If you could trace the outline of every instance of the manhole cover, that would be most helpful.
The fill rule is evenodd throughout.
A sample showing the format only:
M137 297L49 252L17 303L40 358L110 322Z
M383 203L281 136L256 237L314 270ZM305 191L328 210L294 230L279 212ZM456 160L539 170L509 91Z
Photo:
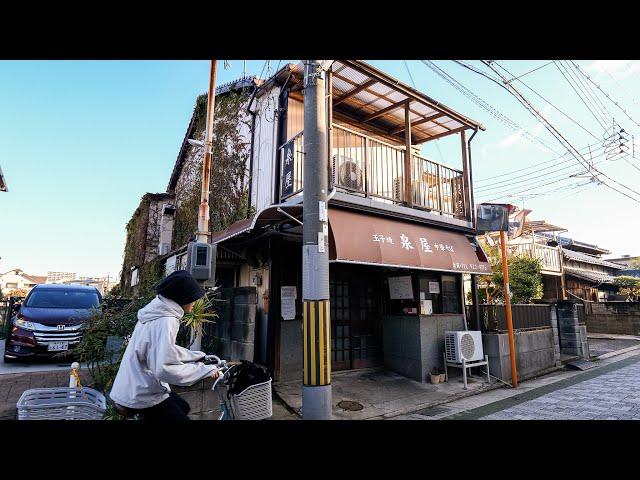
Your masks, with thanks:
M349 401L343 400L338 403L337 406L344 410L349 411L359 411L363 409L363 405L357 402L353 401Z

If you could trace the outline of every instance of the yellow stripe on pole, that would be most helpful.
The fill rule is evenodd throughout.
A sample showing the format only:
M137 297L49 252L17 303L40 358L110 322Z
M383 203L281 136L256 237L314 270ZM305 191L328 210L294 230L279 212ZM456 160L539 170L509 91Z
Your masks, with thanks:
M331 346L330 337L330 305L329 301L325 301L325 320L326 342L326 361L327 365L326 370L326 383L327 385L331 383L331 375L330 344Z
M317 348L315 331L315 326L317 322L316 317L316 302L310 301L309 329L310 335L310 346L311 350L310 363L311 363L310 374L311 375L309 385L317 385L316 372L317 371L316 367L317 363L316 348Z
M326 334L324 326L325 316L325 309L323 303L325 302L319 302L318 306L319 318L318 328L319 336L318 342L319 350L319 372L318 385L325 385L325 373L326 359L325 336Z
M308 302L303 302L303 355L304 359L303 374L303 384L309 384L308 371L309 373L308 356L308 347L307 343L308 339L308 320L309 322L308 313Z

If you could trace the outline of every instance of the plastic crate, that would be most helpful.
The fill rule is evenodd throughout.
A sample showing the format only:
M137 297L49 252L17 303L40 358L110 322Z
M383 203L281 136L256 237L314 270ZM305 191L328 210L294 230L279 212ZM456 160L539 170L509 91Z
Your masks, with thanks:
M102 420L106 407L106 399L101 393L93 389L85 387L75 388L40 388L27 390L22 394L17 403L18 415L18 420Z
M271 380L268 381L250 386L238 394L230 395L231 406L235 420L260 420L272 417L272 399Z

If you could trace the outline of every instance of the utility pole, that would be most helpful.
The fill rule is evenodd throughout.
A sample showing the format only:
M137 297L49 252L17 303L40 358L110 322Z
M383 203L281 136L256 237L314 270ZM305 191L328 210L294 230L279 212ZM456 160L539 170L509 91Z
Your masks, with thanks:
M329 286L327 193L328 185L328 171L327 166L328 156L325 90L325 63L319 60L306 60L304 78L304 165L303 214L303 333L304 357L302 401L302 415L305 420L331 420L332 400L330 377L330 351Z
M202 168L201 199L198 214L198 228L196 234L196 242L208 243L210 238L209 225L210 210L209 206L210 186L211 169L212 159L212 145L213 127L215 103L216 60L211 60L209 85L207 103L207 111L204 148L205 149ZM202 339L200 333L191 331L195 337L191 349L200 351ZM204 286L204 281L201 281L201 286Z
M208 242L210 234L209 229L209 206L210 180L212 156L212 142L215 99L216 60L211 60L210 77L208 96L207 114L206 121L205 142L204 146L205 150L202 168L202 176L201 199L198 217L198 221L197 242Z
M512 387L517 389L518 383L516 364L515 346L510 297L509 277L508 270L506 247L506 235L504 230L500 230L500 236L502 265L504 288L504 295L507 325L508 333L511 366Z

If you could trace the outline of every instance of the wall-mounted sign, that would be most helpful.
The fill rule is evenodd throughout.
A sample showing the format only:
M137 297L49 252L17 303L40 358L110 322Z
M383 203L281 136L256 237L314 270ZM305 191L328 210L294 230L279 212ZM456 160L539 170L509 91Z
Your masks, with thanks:
M294 320L296 313L295 303L297 296L297 291L296 286L281 286L281 315L284 320Z
M411 276L402 276L398 277L389 277L388 279L390 299L414 299Z
M440 293L440 287L438 282L429 281L429 293L438 294Z
M282 195L283 197L294 193L295 169L294 170L295 160L295 149L294 140L291 140L283 146L283 161L282 184Z

